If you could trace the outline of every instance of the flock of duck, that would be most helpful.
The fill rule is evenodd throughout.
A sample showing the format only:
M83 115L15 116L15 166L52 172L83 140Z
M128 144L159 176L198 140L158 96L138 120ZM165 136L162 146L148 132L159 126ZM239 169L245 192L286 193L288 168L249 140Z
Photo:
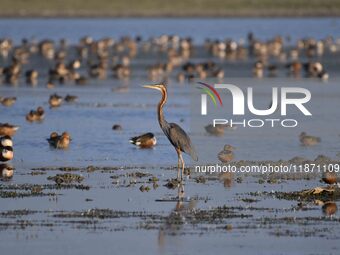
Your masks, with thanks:
M323 80L327 80L330 76L321 61L324 54L336 54L340 48L340 41L331 37L320 40L308 38L298 40L296 44L292 44L289 37L278 36L266 41L256 38L253 33L249 33L246 40L235 41L231 39L221 40L207 39L203 45L194 45L192 38L188 37L182 38L176 35L164 35L144 40L139 36L133 37L125 36L117 40L110 38L95 40L88 36L81 38L78 43L69 45L66 39L62 39L58 42L51 40L45 40L39 41L23 39L20 45L15 45L11 39L0 39L0 56L4 65L0 68L0 77L3 83L14 86L20 83L22 78L28 85L44 84L49 90L60 84L73 82L77 85L83 85L95 79L123 79L135 78L142 74L137 71L138 65L137 58L147 58L151 55L157 56L158 62L149 65L146 70L145 77L152 81L166 80L173 75L179 83L190 82L196 79L202 80L210 78L223 79L227 70L223 64L228 63L238 64L248 62L253 63L251 70L245 73L257 78L278 76L280 69L285 70L286 75L292 77L308 77ZM9 161L13 158L13 143L11 138L20 127L6 123L0 123L0 161L4 162ZM59 133L53 132L47 140L50 146L59 149L65 149L70 145L71 137L68 132ZM131 138L130 142L141 148L153 148L157 142L155 135L151 133ZM68 95L64 98L55 93L50 95L48 102L51 107L58 107L64 102L74 102L78 97L74 95ZM44 107L40 106L29 111L26 116L27 122L40 122L44 120L45 114ZM220 161L225 163L234 160L234 147L227 144L217 157ZM299 138L302 145L307 146L312 146L321 142L320 138L302 133ZM231 129L235 127L225 126L212 127L211 125L205 128L208 133L214 135L223 135L225 129ZM16 101L17 97L0 97L0 104L6 107L11 107ZM8 174L12 168L9 164L1 164L2 172ZM200 55L199 59L208 59L203 61L194 61L192 57ZM40 69L34 67L40 62Z
M52 88L58 83L63 83L73 81L80 86L87 83L89 79L107 79L111 70L111 77L119 79L127 79L139 75L133 68L138 65L133 61L139 57L148 57L153 54L161 56L160 60L148 66L146 76L151 80L155 81L164 80L173 74L180 83L187 80L213 78L223 79L226 71L222 63L241 63L247 61L254 62L252 70L248 71L255 77L277 76L280 68L285 69L288 76L298 77L302 76L319 78L326 81L330 76L320 60L324 54L334 54L338 51L340 42L332 37L328 37L322 40L307 38L299 40L293 46L289 37L278 36L266 41L260 40L250 32L246 40L242 39L237 41L231 39L221 40L206 39L203 46L195 45L191 37L183 38L176 35L165 35L144 40L139 36L134 38L126 36L119 39L107 38L96 40L88 36L80 39L79 43L70 46L64 38L58 43L52 40L45 40L39 41L23 39L21 45L14 45L11 39L0 39L0 56L6 60L7 65L0 68L0 75L5 83L16 85L23 76L27 84L36 85L39 77L46 77L45 84L48 88ZM30 60L46 63L47 70L39 70L32 68ZM192 61L192 56L203 54L206 61ZM6 99L1 99L1 104L7 104Z

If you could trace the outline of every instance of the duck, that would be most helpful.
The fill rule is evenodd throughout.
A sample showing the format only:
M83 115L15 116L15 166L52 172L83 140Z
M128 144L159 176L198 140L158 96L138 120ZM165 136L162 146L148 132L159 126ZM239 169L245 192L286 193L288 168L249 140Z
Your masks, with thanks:
M306 132L302 132L299 137L301 144L305 146L313 146L321 142L321 139L318 137L313 136L309 135L306 134Z
M213 124L208 124L210 125L205 126L205 131L206 129L207 133L212 134L210 135L220 136L224 135L224 125L215 125L215 126L214 128Z
M68 132L64 132L60 135L59 136L57 132L53 132L50 134L50 138L47 139L47 140L50 145L51 146L57 149L67 149L69 146L71 140L70 136Z
M43 108L40 106L35 110L31 110L26 116L26 120L30 122L41 121L43 120L45 116L45 112Z
M157 142L157 140L153 133L151 133L149 132L142 135L130 138L130 143L131 143L141 148L151 148L155 146Z
M64 99L67 103L71 103L76 101L78 98L78 97L74 95L70 95L68 93Z
M16 101L17 98L15 97L4 97L6 98L0 97L0 103L4 106L9 107L13 105Z
M0 123L0 136L10 136L10 137L14 136L16 132L19 128L19 126L14 125L7 123Z
M0 160L1 162L5 162L13 159L14 155L13 150L13 148L9 146L0 146Z
M0 164L0 178L6 179L10 179L13 176L14 170L13 166L10 165L5 163L6 164Z
M123 130L123 127L119 124L115 124L112 126L112 130L119 131Z
M61 104L63 100L63 98L55 93L56 94L52 94L49 99L50 108L51 107L59 107Z
M38 75L39 77L38 71L34 70L28 70L28 72L27 70L25 74L26 78L26 83L29 84L36 85L37 83Z
M257 61L254 65L252 71L254 77L261 78L264 76L264 65L262 61Z
M235 148L233 146L229 145L225 145L223 150L222 151L218 153L218 158L221 162L226 163L227 163L231 162L234 158L234 152L233 152Z
M13 142L11 137L7 135L6 136L0 137L0 146L5 147L10 146L8 147L13 147Z

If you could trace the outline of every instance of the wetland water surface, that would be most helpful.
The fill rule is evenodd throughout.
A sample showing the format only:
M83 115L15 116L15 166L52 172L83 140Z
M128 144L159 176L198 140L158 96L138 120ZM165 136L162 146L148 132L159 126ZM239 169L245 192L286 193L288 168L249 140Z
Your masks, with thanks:
M339 254L339 217L337 213L328 216L323 213L328 207L309 199L285 196L286 192L300 191L320 186L320 174L282 175L212 175L196 174L191 167L191 175L185 181L184 201L177 202L178 190L166 187L168 180L176 176L177 155L159 128L156 117L156 105L160 98L159 93L144 89L139 86L149 83L145 69L165 56L154 53L150 59L139 55L131 62L136 74L130 80L122 81L109 77L105 80L90 79L85 87L71 84L58 85L53 89L46 89L47 68L54 65L32 60L32 67L42 71L36 87L30 87L21 79L16 86L0 84L0 96L17 96L17 102L10 108L0 107L0 122L8 122L21 126L14 140L15 158L12 162L15 169L13 179L0 181L0 248L2 254L115 254L134 254L142 252L148 254ZM185 130L189 130L203 158L214 158L209 163L217 163L216 151L206 150L208 143L217 144L216 149L229 142L237 147L236 160L288 160L296 156L314 159L321 153L339 162L340 143L339 120L339 74L340 56L338 51L334 56L326 56L322 61L331 75L327 84L318 80L286 78L284 70L277 78L265 78L260 81L254 79L254 87L259 88L277 83L287 83L310 88L315 98L311 107L317 120L313 122L306 121L295 131L273 130L247 132L243 129L227 132L223 138L207 136L204 131L191 126L191 85L177 83L175 77L169 78L169 100L165 109L166 119L180 124ZM206 20L186 19L121 19L109 20L75 19L22 20L2 19L0 23L0 37L9 36L19 43L21 38L56 39L65 38L74 44L82 35L90 35L97 39L106 36L140 35L144 38L165 34L175 34L192 37L195 43L202 44L205 38L244 38L250 30L263 39L268 39L279 33L295 39L311 36L320 39L330 35L339 38L340 19L210 19ZM238 63L217 61L225 69L225 84L236 77L236 82L244 86L251 81L251 69L254 59ZM66 150L56 150L49 147L46 141L52 131L62 132L67 130L72 136L71 146ZM129 144L129 138L147 132L154 132L159 142L154 149L140 150ZM78 95L78 101L54 109L48 108L48 96L55 92L63 96L69 94ZM312 148L304 148L299 145L298 134L305 129L322 137L324 143ZM47 110L43 123L28 123L25 119L26 112L41 105ZM207 56L198 51L192 60L200 61ZM112 131L113 124L121 124L122 130ZM268 105L266 94L262 93L260 98ZM338 196L333 199L335 206L339 206ZM6 65L8 60L0 59L1 66ZM194 164L186 157L189 167ZM258 141L253 137L266 137ZM211 78L210 83L218 82Z

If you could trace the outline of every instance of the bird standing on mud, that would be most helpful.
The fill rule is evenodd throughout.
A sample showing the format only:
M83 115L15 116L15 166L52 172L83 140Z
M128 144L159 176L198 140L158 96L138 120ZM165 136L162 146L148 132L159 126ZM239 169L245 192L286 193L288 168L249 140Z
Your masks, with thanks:
M147 85L143 86L143 87L157 90L161 92L162 96L157 108L158 116L158 120L161 128L169 140L171 144L175 147L178 157L178 168L177 177L178 181L182 181L184 171L185 163L182 156L182 152L189 154L193 160L197 161L198 159L196 152L191 141L189 137L183 129L178 125L174 123L169 123L165 120L163 112L163 107L166 103L167 99L167 89L165 85L161 84L154 85Z
M218 158L220 161L224 163L228 163L234 159L234 154L233 150L235 149L233 146L229 145L225 145L223 151L219 152L218 154Z

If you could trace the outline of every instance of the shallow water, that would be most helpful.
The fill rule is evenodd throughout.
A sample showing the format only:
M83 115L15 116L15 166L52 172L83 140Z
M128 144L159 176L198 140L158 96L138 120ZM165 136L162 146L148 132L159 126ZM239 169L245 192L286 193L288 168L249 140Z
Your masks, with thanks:
M17 102L10 108L0 107L0 122L9 122L21 126L18 134L14 137L15 159L11 162L16 167L14 177L9 181L1 181L1 190L14 190L29 197L1 198L0 225L1 252L12 254L32 254L36 253L53 254L90 254L94 253L111 254L117 251L123 254L135 254L141 251L148 254L220 254L228 252L235 254L337 254L340 246L338 241L340 237L338 213L330 217L323 214L320 206L313 203L294 200L278 199L272 191L281 192L298 191L319 186L319 174L292 179L288 178L275 178L275 182L266 182L273 177L236 174L224 182L217 175L205 176L206 183L198 183L195 178L199 175L192 171L191 177L185 180L185 200L179 204L175 201L177 190L164 187L168 180L176 176L177 155L159 128L156 117L156 106L160 97L159 93L140 88L148 82L143 71L149 63L141 58L136 60L140 65L140 75L127 81L119 81L110 77L105 81L90 80L85 87L68 84L51 89L45 88L46 77L40 78L38 87L29 87L22 81L16 86L0 85L1 96L17 96ZM239 128L228 132L222 138L207 135L201 125L193 127L191 109L196 106L191 97L195 84L178 84L172 76L169 82L169 100L165 110L168 121L179 123L185 130L189 130L203 163L217 163L216 154L226 142L236 146L236 160L287 160L296 156L312 159L321 154L336 159L340 151L338 70L339 58L324 59L331 78L326 84L318 80L285 78L283 72L278 79L265 78L261 80L251 79L250 67L252 62L231 64L226 70L226 78L222 82L239 84L245 88L250 82L260 94L261 106L269 105L267 85L284 84L310 88L314 99L310 105L314 120L302 118L300 127L292 130L277 129L253 130ZM41 20L7 20L0 20L0 36L12 36L17 42L21 37L51 38L55 39L65 37L71 41L77 41L81 35L89 34L96 38L129 34L147 37L168 32L193 37L195 41L202 42L206 37L224 37L243 38L250 29L265 39L275 35L278 31L293 38L311 36L322 38L328 35L339 36L339 19L211 19L207 20L175 19L61 20L57 19ZM77 167L71 173L79 174L84 177L83 185L89 186L89 190L76 186L57 186L46 177L66 172L59 167ZM50 148L45 140L53 130L60 132L66 130L71 134L72 140L69 150L57 150ZM128 142L129 138L146 132L154 132L159 142L154 149L146 150L137 149ZM79 97L77 103L65 104L56 109L49 109L47 102L49 95L55 92L63 96L73 94ZM303 130L322 137L322 144L311 148L303 148L298 141L298 134ZM27 112L41 104L46 110L46 119L41 123L30 124L24 119ZM148 173L159 179L157 189L148 179L152 176L138 177L130 175L137 172ZM43 185L43 191L36 196L32 195L32 184ZM112 131L113 124L121 124L124 130ZM149 192L140 192L140 185L151 187ZM88 166L99 167L94 172ZM126 87L121 93L116 88ZM189 165L195 164L185 157ZM225 36L221 36L221 30L226 31ZM226 206L221 212L216 208Z
M164 19L152 18L133 19L129 18L109 19L0 19L0 37L9 37L18 42L23 38L35 38L38 40L49 38L56 40L61 38L65 38L71 42L77 42L79 38L85 35L90 35L97 39L108 36L119 37L128 35L133 36L139 35L146 39L152 36L159 36L165 34L176 34L184 37L189 36L193 38L196 42L201 43L207 38L214 38L218 39L231 38L235 40L245 39L248 32L253 31L260 39L267 39L279 34L286 36L290 36L293 42L302 37L312 37L320 39L330 35L338 38L340 29L340 19L335 17L333 18L245 18L240 19L236 18L229 19L213 18L188 19L184 18L168 18Z

